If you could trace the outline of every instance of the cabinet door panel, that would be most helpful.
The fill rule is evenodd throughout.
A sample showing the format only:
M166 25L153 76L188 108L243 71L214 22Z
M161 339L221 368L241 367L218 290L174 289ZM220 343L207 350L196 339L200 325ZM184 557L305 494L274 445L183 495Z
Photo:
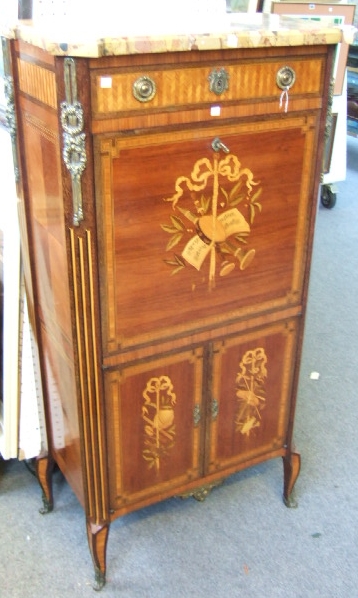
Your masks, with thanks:
M107 431L108 437L111 508L115 509L138 502L149 497L168 496L173 493L173 489L202 475L202 466L199 461L201 453L201 427L200 416L202 396L202 349L162 358L149 363L134 365L119 371L108 372L105 376L106 391Z
M281 323L246 335L239 339L228 339L222 342L214 343L213 363L212 399L217 402L217 416L212 418L210 430L210 457L208 466L210 473L234 466L244 462L248 463L259 456L271 453L283 447L286 442L286 437L289 413L291 402L290 398L293 370L292 366L296 341L296 322Z
M313 202L313 179L310 173L314 161L315 115L284 119L146 136L106 138L98 141L102 167L98 182L98 215L100 223L100 244L105 266L101 268L102 316L105 356L127 347L220 324L230 318L301 303L308 233L307 213ZM212 150L212 143L218 133L230 152Z

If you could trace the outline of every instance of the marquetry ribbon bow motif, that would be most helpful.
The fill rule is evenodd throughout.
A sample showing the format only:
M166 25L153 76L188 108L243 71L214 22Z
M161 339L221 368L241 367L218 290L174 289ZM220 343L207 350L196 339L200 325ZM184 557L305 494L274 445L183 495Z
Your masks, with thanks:
M264 407L266 402L264 383L267 376L267 371L266 367L267 361L267 357L263 348L256 348L245 353L240 363L240 370L237 374L236 381L236 394L238 402L238 411L235 421L236 427L236 431L248 436L253 428L260 426L261 418L260 412Z
M237 264L241 270L245 269L254 258L255 249L245 250L241 244L246 244L257 210L261 212L262 207L258 200L262 190L250 169L242 168L237 156L230 154L220 160L216 153L212 162L207 158L198 159L189 177L183 176L178 177L175 184L175 194L164 200L172 203L173 209L179 211L181 215L171 215L169 224L162 224L161 228L171 236L165 250L170 251L184 240L185 244L180 254L175 252L173 259L166 259L165 262L172 267L172 274L176 274L188 264L200 271L206 257L210 255L209 272L209 288L215 287L215 276L218 259L220 263L220 275L224 276L232 272ZM219 184L222 177L234 184L229 191ZM212 178L212 194L208 197L203 193ZM190 209L179 205L180 200L187 204L188 192L189 191L191 204ZM242 202L248 212L247 217L236 207ZM253 193L253 186L258 188ZM192 225L187 225L188 220Z
M151 378L147 383L143 392L144 404L142 408L142 417L144 421L145 443L146 448L144 449L142 454L144 459L148 462L150 468L155 467L156 471L159 472L161 458L167 455L171 449L175 444L175 438L174 407L176 403L176 397L170 377L164 375Z

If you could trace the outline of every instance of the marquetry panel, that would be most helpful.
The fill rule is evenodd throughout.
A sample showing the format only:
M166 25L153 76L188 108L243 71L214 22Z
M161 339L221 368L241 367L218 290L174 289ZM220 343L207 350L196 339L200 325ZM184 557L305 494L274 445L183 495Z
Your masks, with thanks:
M188 68L179 68L163 70L139 70L132 72L104 72L92 74L92 86L93 108L95 115L109 115L117 112L148 111L155 109L177 108L204 103L221 103L237 101L242 102L254 100L265 101L279 97L281 92L276 83L276 77L278 70L287 63L277 59L271 61L223 65L229 77L228 89L218 96L209 87L209 77L213 69L211 65ZM295 70L296 80L290 92L291 97L302 95L309 96L318 96L322 88L323 67L324 61L321 56L313 60L297 59L291 59L286 62ZM137 79L143 76L152 78L156 86L156 94L150 101L143 103L133 97L133 85Z
M296 346L297 327L298 322L291 320L213 344L213 355L212 394L216 409L211 418L208 466L208 472L213 473L253 460L260 455L272 453L284 447L286 442L287 426L291 404L293 369Z
M25 94L52 108L57 108L57 101L55 77L55 73L36 64L18 58L17 63L18 68L19 88Z
M102 317L105 356L125 348L180 334L216 327L228 320L242 316L299 304L301 300L308 227L307 213L312 207L309 200L313 182L310 165L314 160L314 142L316 134L316 116L311 116L268 121L220 127L220 137L230 150L229 154L212 152L211 144L218 131L214 128L196 130L194 139L191 131L142 136L106 138L100 141L101 171L98 192L98 217L100 225L100 251L106 265L101 271ZM204 241L212 236L208 228L212 208L226 231L214 246ZM215 164L219 165L218 178L214 177ZM231 170L233 164L239 165L235 176ZM229 215L234 217L229 226Z
M173 489L195 480L202 474L201 451L201 433L204 416L202 404L203 368L203 351L199 348L172 355L165 356L146 363L141 363L105 373L105 386L109 459L111 508L116 509L145 500L154 495L173 495Z

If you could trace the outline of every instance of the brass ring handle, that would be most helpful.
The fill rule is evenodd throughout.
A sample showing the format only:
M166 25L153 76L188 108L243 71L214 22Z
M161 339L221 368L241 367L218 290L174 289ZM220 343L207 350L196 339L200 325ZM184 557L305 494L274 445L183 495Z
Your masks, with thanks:
M296 79L296 75L294 70L289 66L284 66L278 70L276 78L276 82L279 88L283 90L286 90L292 87Z
M133 87L133 94L136 99L141 102L147 102L151 101L154 97L156 93L156 85L153 79L147 76L141 76L134 82Z

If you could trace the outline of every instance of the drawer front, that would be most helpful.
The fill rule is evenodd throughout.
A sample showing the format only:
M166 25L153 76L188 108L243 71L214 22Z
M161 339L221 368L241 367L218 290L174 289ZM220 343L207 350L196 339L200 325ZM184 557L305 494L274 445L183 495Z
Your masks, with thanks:
M277 77L281 68L290 67L294 73L295 79L289 90L291 96L317 96L321 94L324 65L324 57L318 57L314 59L283 59L261 62L218 65L214 67L209 65L184 68L153 70L139 70L128 72L92 72L92 104L95 117L100 117L123 113L147 112L154 110L178 110L194 105L220 103L259 101L269 101L280 97L282 90L277 83ZM137 99L138 91L143 99Z

